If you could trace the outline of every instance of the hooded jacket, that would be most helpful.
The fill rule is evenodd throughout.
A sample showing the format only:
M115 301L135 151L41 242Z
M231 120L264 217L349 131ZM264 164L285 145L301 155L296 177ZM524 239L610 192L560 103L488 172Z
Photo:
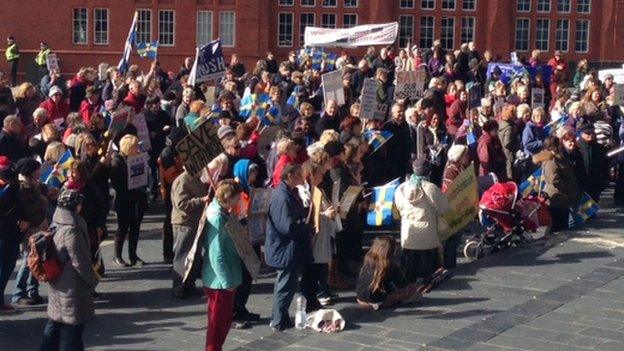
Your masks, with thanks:
M533 156L533 162L537 165L541 166L543 171L543 178L545 183L544 190L549 197L550 201L552 207L562 208L573 207L577 206L580 200L581 196L580 190L577 184L576 177L572 166L565 157L558 153L554 153L548 150L544 150Z

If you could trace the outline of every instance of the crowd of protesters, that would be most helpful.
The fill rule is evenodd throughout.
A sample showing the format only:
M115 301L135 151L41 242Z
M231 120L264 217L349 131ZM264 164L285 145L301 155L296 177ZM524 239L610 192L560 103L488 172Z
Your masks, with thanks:
M233 54L224 77L217 83L212 97L206 85L188 85L192 59L186 59L178 73L165 71L156 60L146 73L133 64L125 73L112 66L103 73L93 67L83 67L69 81L40 64L41 84L22 83L12 92L17 80L0 72L0 187L0 313L11 313L21 306L45 303L26 264L28 236L55 226L54 242L64 264L61 277L49 284L48 317L40 350L56 350L61 339L72 350L82 349L81 333L93 313L93 300L98 280L90 266L98 260L99 245L107 236L106 219L112 209L118 222L114 232L114 264L121 267L144 265L137 253L142 219L151 203L163 200L166 211L163 226L163 261L173 265L172 294L181 299L204 293L208 298L207 350L220 350L230 327L244 328L261 319L245 307L253 288L252 278L224 227L230 215L244 221L249 214L249 197L254 188L273 188L266 220L266 239L253 247L277 273L270 326L280 331L294 326L287 311L296 292L305 296L308 313L333 303L338 290L355 288L360 305L375 309L414 299L418 289L439 267L454 268L462 233L440 243L436 219L450 209L444 193L453 180L472 163L481 177L493 173L499 181L521 182L541 166L555 233L568 228L570 207L576 207L584 191L597 202L611 181L616 181L615 204L624 206L624 158L607 159L607 149L618 146L624 135L623 108L613 104L614 84L612 75L601 81L584 60L573 74L559 51L547 61L537 49L525 63L533 68L544 63L552 67L552 77L515 77L506 85L497 69L488 77L487 68L495 59L490 51L479 52L473 43L463 44L458 51L446 51L437 40L432 48L370 48L360 60L342 52L334 67L342 72L345 102L324 101L321 78L327 64L315 69L313 58L293 52L281 63L270 52L249 69ZM390 237L377 237L367 253L362 252L362 239L369 199L361 194L350 209L335 208L331 198L335 181L340 181L339 197L352 185L370 187L383 185L397 178L403 183L396 189L395 204L405 223L400 230L400 260L393 259L397 243ZM199 175L189 174L175 146L188 134L197 118L216 125L223 150ZM131 113L127 125L113 136L108 128L113 112L129 106L147 122L151 147L148 153L151 172L149 186L128 190L127 158L144 151ZM393 100L397 71L424 70L429 78L421 99ZM388 106L386 119L361 119L359 99L366 79L375 80L377 102ZM240 109L244 94L268 94L267 110L277 111L268 122L256 116L244 118ZM51 168L54 174L63 173L58 164L69 149L74 161L58 188L46 183L40 175ZM206 235L196 259L203 262L184 279L185 262L200 226ZM23 257L10 304L4 301L4 290L19 258ZM261 133L268 124L281 127L266 150L260 150ZM468 108L468 89L478 83L483 97L477 108ZM545 106L531 106L531 89L545 89ZM14 38L8 38L7 60L12 63L19 58ZM371 145L375 135L388 131L393 136L379 148ZM315 189L321 189L321 202L314 201ZM198 290L194 278L201 279L205 292ZM127 260L123 258L123 245L128 238Z

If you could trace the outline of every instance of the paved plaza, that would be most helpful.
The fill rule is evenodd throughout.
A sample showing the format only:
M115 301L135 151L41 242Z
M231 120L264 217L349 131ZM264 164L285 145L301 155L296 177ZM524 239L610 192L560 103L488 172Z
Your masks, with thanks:
M462 262L449 280L416 304L374 312L363 310L356 305L353 292L340 292L340 298L334 307L340 311L347 321L346 331L335 334L319 334L311 330L274 333L268 326L274 277L268 276L255 283L248 309L263 315L260 323L247 330L232 330L225 345L226 350L476 350L561 350L570 351L593 350L624 351L624 214L621 209L612 209L608 199L598 218L581 230L559 235L511 249L472 263ZM172 298L170 286L170 267L161 263L161 247L160 232L163 216L152 214L145 217L138 255L149 263L143 268L120 269L111 263L112 241L105 241L103 251L107 264L106 276L97 289L101 297L97 302L96 319L85 328L85 345L91 350L203 350L205 338L206 312L205 299L199 297L183 300ZM19 315L0 317L0 351L33 350L37 348L46 318L44 305L25 310ZM40 290L43 296L47 294L45 283ZM12 291L12 280L7 287L7 295Z

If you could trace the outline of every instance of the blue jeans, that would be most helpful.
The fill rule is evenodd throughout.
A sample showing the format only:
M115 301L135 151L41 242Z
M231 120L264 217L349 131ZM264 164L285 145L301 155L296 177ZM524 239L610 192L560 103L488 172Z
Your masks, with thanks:
M20 299L25 298L31 298L39 296L38 287L39 289L39 283L34 277L31 273L28 264L28 251L22 252L22 262L20 268L16 277L15 288L12 298L12 302L15 303Z
M0 305L5 304L4 295L5 289L7 285L11 275L15 267L16 259L15 257L6 257L4 252L0 251L0 267Z
M272 301L272 316L270 326L274 328L285 328L293 326L289 316L288 310L295 294L298 290L298 285L299 271L297 266L284 269L277 269L277 279L275 283Z
M58 322L48 319L44 329L42 340L38 351L57 351L61 350L66 351L80 351L84 350L84 347L82 339L82 335L84 328L84 324L76 325L71 325ZM61 349L61 342L63 346Z

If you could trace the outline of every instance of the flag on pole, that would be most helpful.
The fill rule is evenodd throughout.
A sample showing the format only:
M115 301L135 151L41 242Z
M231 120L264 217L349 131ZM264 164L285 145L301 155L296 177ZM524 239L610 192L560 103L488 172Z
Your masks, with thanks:
M223 57L222 49L220 39L217 39L201 47L197 47L196 50L195 61L189 75L189 85L193 86L197 83L200 83L219 78L224 75L226 68L225 61Z
M137 28L138 12L135 11L131 25L129 31L128 36L125 42L125 45L122 57L117 67L122 75L128 70L129 64L129 58L132 51L132 47L136 42L137 33L136 30Z
M579 208L577 212L580 217L585 221L595 216L599 212L600 208L596 202L585 192L580 202Z
M258 117L259 119L263 118L266 112L265 104L269 103L270 99L269 95L264 93L258 94L251 94L249 90L247 89L241 101L241 105L239 115L248 119L254 116Z
M140 57L145 58L152 60L156 60L158 51L159 41L157 40L155 41L144 43L146 42L144 42L136 44L137 53L138 53Z
M391 225L398 218L397 213L394 207L394 195L396 190L400 183L398 178L382 186L373 188L371 203L367 215L367 224L371 226L376 226Z

